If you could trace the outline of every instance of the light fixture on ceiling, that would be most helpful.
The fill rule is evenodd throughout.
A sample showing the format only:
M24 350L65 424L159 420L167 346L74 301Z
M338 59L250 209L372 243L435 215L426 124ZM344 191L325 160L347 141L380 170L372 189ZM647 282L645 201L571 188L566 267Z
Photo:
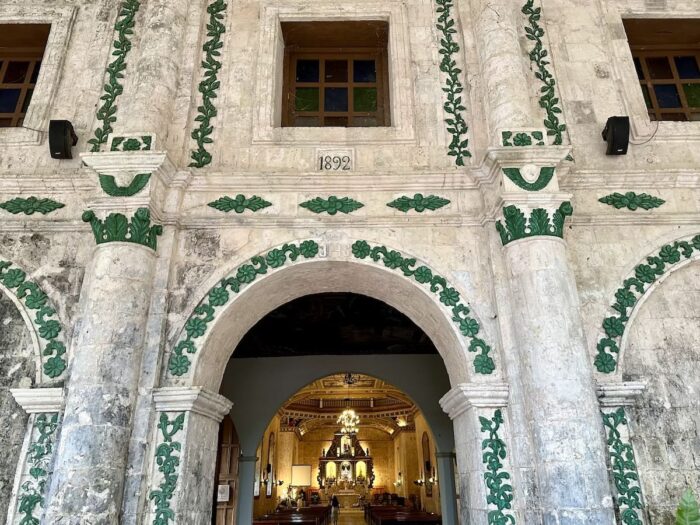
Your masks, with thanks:
M358 427L360 419L358 415L351 408L346 408L338 418L337 423L341 425L341 433L350 435L351 434L356 434L358 431Z
M355 376L351 373L349 372L345 374L344 379L344 383L349 386L355 384L358 380L357 376Z

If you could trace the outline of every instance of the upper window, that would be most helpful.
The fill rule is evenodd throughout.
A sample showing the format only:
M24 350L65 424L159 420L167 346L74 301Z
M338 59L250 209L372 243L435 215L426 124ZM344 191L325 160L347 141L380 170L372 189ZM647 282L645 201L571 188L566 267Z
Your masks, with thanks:
M651 120L678 121L700 121L700 19L626 19L624 24L642 91Z
M345 22L282 22L282 29L285 45L283 115L282 125L294 127L373 127L390 125L387 77L387 57L388 23L380 21L349 21Z
M38 77L51 26L47 24L0 24L0 127L21 127L31 100Z

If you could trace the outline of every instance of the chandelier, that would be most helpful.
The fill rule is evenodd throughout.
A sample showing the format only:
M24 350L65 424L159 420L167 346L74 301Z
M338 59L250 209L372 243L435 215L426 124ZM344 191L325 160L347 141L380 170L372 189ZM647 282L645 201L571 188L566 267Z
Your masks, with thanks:
M341 433L346 434L354 434L358 432L358 427L360 419L354 410L348 408L344 410L336 422L341 425Z

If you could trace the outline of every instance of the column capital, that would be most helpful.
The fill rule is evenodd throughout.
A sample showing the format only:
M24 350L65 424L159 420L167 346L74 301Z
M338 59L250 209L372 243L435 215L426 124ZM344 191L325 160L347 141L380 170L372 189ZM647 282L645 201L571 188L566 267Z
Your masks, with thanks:
M254 455L255 456L245 456L241 455L243 456L239 456L239 462L256 462L258 459L258 457Z
M504 383L462 383L457 385L440 399L440 405L445 413L453 420L466 411L475 408L499 408L507 406L509 391L509 386Z
M223 396L212 392L202 387L163 387L155 390L153 395L156 411L161 412L166 412L189 411L220 422L226 414L230 412L233 403Z
M601 407L616 407L633 406L637 398L641 396L646 388L646 384L641 382L601 382L597 384L596 391Z
M18 388L16 389L10 389L10 391L16 401L26 413L30 414L34 413L59 412L63 411L64 397L63 388Z

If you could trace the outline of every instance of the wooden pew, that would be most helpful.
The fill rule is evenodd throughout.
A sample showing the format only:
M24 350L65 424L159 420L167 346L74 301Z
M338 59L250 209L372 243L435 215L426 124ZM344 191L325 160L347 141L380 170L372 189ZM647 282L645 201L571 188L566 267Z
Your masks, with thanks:
M316 507L308 507L279 511L272 514L261 516L253 520L253 525L280 525L291 524L314 525L330 525L330 519L331 509L327 506L320 506Z
M414 511L405 507L387 506L381 506L377 507L369 507L368 512L369 519L368 521L370 525L410 525L408 524L419 525L423 524L430 525L441 525L442 521L440 516L422 511Z

